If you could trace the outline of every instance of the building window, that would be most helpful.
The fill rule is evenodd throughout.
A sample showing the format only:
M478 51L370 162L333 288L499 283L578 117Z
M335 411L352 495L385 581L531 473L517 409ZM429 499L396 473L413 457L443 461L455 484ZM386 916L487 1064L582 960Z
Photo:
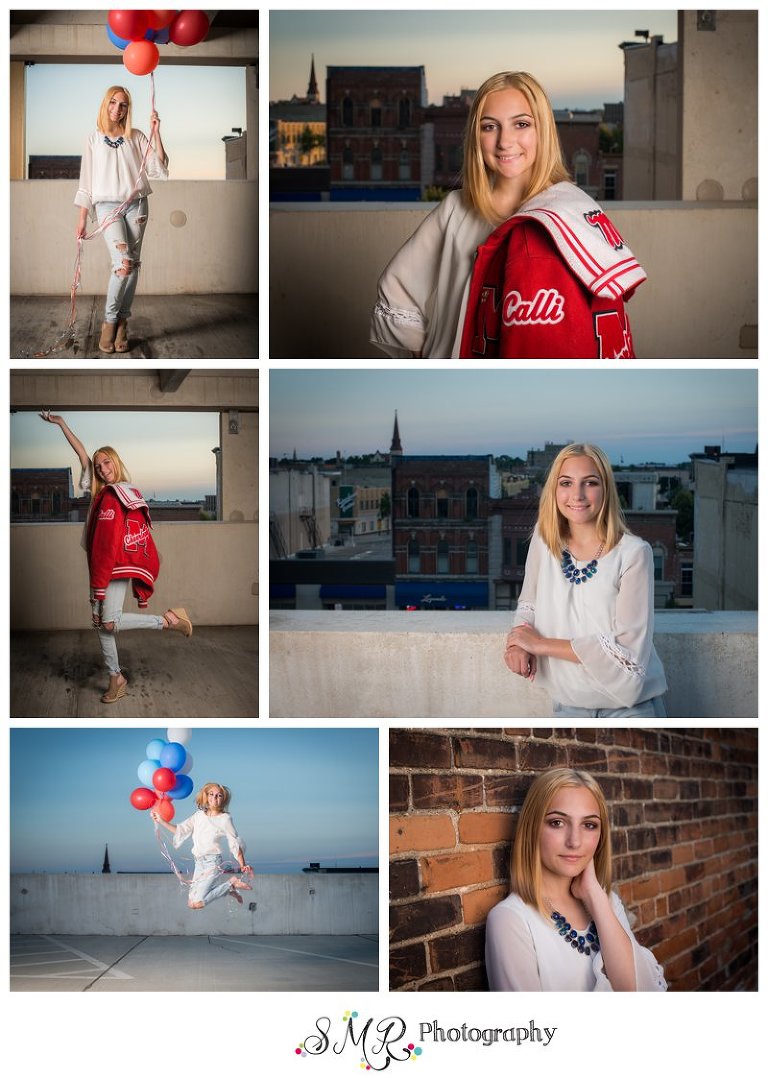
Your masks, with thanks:
M343 99L341 108L342 116L341 121L343 126L353 126L354 120L354 108L352 100L348 96Z
M653 552L654 574L654 581L662 581L664 578L664 552L658 549L654 549Z
M573 158L573 163L574 181L576 185L583 188L587 186L589 181L589 169L590 159L588 154L583 151L578 151Z
M693 564L681 566L681 596L686 597L693 597Z
M382 126L382 111L380 102L377 100L371 101L370 110L370 127L379 128Z
M467 574L473 574L478 573L479 569L478 556L478 547L476 541L471 540L467 543L465 559L465 570Z
M466 505L466 515L467 519L472 520L476 519L478 514L478 492L475 487L471 487L467 490L465 499Z
M530 545L530 539L518 539L516 543L516 562L517 566L524 566L526 562Z
M351 147L345 147L342 152L342 180L352 180L355 178L354 173L354 154Z
M408 545L408 573L420 573L420 550L418 540L410 539Z
M505 568L512 566L512 540L508 538L504 538L502 542L502 564Z
M402 150L399 159L399 180L407 180L411 179L411 164L409 154L407 150Z
M449 515L449 504L448 493L445 488L441 488L436 493L436 517L443 519L447 519Z
M450 573L449 550L449 543L445 540L439 540L437 546L437 573Z
M408 517L415 518L419 518L419 493L416 487L411 487L408 492L407 497L407 513Z
M615 169L606 169L604 173L604 186L603 201L611 201L616 199L617 183L617 173Z
M382 151L378 148L374 148L371 153L371 180L381 180L383 175L383 163Z
M410 126L411 122L411 104L410 99L406 97L400 100L398 108L398 128L406 128Z

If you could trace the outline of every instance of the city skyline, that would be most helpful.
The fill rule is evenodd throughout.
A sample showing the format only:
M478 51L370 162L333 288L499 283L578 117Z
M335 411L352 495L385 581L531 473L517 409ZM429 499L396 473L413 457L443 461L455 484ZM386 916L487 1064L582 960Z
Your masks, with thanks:
M536 76L548 92L554 108L595 108L624 99L624 62L620 42L643 40L633 36L639 28L663 37L666 44L677 39L677 10L568 11L348 11L271 11L270 16L270 100L286 100L306 93L311 58L313 54L321 99L325 102L325 78L327 66L424 66L429 104L441 104L444 95L457 95L462 88L476 89L492 73L503 70L527 70Z
M599 371L582 369L541 371L359 370L308 370L272 371L270 378L270 458L332 458L338 450L344 457L389 450L395 410L405 455L480 454L523 456L531 448L542 448L545 442L587 441L599 444L614 461L629 465L653 461L675 464L713 443L730 452L754 452L757 444L757 373L750 370Z
M257 872L296 873L311 861L354 866L378 864L378 731L365 729L192 729L187 748L192 757L193 794L175 804L177 823L195 812L194 795L206 781L221 782L232 790L231 815L246 846L247 859ZM48 729L11 730L11 871L16 872L101 872L105 847L108 843L111 871L167 871L148 812L133 809L128 798L142 784L136 773L151 739L166 738L167 728L121 729ZM191 867L190 844L172 855L182 869ZM170 850L170 834L161 832Z
M101 446L110 445L115 448L128 469L132 480L142 491L146 498L198 500L216 492L216 462L212 450L220 445L219 414L215 412L102 412L69 410L59 411L54 405L50 410L61 415L91 455ZM11 452L11 468L71 468L74 490L77 497L80 468L76 455L56 426L43 422L35 412L17 412L10 416Z

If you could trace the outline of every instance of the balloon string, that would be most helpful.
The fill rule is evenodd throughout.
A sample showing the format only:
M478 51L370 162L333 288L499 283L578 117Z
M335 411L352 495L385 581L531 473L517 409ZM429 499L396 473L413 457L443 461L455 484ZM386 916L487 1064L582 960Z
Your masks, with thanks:
M218 866L209 870L208 872L200 876L194 881L185 876L176 864L168 849L165 841L161 834L159 825L155 823L155 835L159 845L161 854L181 884L187 887L191 887L194 882L200 882L201 880L223 876L227 874L225 866L228 862L223 862Z
M143 179L145 175L149 153L152 147L152 129L150 120L150 134L140 167L136 182L129 196L91 232L77 238L77 247L70 293L70 307L69 318L63 331L48 349L34 353L33 358L45 358L54 352L66 349L76 342L76 336L74 328L76 319L76 298L81 282L82 245L85 240L89 240L100 234L123 214L141 188ZM155 91L154 72L150 72L151 106L151 113L155 113Z

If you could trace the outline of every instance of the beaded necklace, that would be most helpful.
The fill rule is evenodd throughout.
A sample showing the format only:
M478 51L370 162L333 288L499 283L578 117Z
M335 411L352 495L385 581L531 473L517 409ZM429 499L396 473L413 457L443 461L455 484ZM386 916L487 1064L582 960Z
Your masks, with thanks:
M550 917L554 923L554 927L565 942L580 953L588 956L592 953L598 953L600 949L598 934L594 921L590 921L589 926L583 934L579 934L559 912L553 910Z
M123 144L125 140L123 136L119 136L115 141L111 140L107 135L104 135L104 142L112 148L117 149Z
M572 584L578 584L589 581L597 572L598 568L598 564L597 560L601 556L604 546L604 542L602 542L594 556L583 569L576 566L573 561L572 555L568 549L564 548L562 552L561 569L567 580Z

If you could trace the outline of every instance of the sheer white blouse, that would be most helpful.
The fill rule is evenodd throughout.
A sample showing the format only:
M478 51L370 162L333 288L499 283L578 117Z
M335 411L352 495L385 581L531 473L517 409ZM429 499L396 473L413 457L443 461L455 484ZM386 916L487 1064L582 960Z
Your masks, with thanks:
M553 557L536 530L531 542L522 587L513 624L532 624L545 638L568 639L580 663L538 656L535 682L545 688L555 701L575 707L594 709L628 708L664 693L667 688L663 667L653 645L654 605L653 557L650 546L637 536L625 534L614 548L599 559L597 573L588 581L575 586L564 577L559 561ZM580 568L588 563L573 561Z
M551 921L529 906L517 894L511 894L489 912L486 929L486 968L490 989L494 991L572 991L577 992L614 991L604 971L601 952L587 956L566 944ZM613 911L632 943L635 967L637 991L665 991L667 987L662 968L649 950L640 946L632 933L624 907L616 893L612 891L610 898Z
M130 196L135 188L148 140L141 130L133 128L131 138L114 148L104 141L105 135L97 130L89 136L82 156L79 186L74 202L78 206L86 209L93 217L95 204L99 202L122 202ZM147 179L168 180L167 158L161 161L152 147L148 154L146 171L135 198L143 197L153 192Z
M176 849L189 837L193 837L192 853L195 858L221 853L220 843L225 839L233 856L237 859L238 853L245 846L237 834L230 813L224 812L214 815L209 815L200 809L191 816L178 825L173 835L173 844Z
M453 191L427 216L416 231L391 260L378 282L378 300L372 313L370 341L393 358L410 358L415 351L425 357L454 358L459 355L463 322L476 250L488 237L495 227L465 206L460 191Z

